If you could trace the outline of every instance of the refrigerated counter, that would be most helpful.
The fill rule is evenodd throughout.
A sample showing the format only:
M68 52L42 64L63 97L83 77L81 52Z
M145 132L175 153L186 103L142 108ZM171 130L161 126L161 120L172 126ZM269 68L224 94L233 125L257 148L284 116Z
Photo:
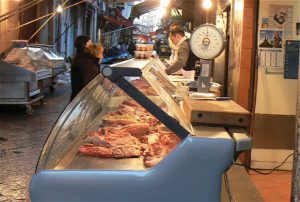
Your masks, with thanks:
M177 102L171 95L174 90L174 85L169 81L157 59L148 60L132 60L102 68L102 75L98 76L85 87L68 106L57 121L50 134L40 156L35 175L31 178L30 189L30 197L32 201L220 201L222 175L233 163L235 151L235 142L224 128L200 127L193 128ZM143 130L126 130L130 126L144 126Z
M24 105L26 106L26 112L30 114L34 113L31 104L38 101L43 102L45 88L50 88L50 92L54 90L53 86L56 76L67 69L64 60L53 49L53 47L39 44L33 44L25 47L22 46L12 47L7 52L4 59L0 61L0 104L11 105L11 104Z

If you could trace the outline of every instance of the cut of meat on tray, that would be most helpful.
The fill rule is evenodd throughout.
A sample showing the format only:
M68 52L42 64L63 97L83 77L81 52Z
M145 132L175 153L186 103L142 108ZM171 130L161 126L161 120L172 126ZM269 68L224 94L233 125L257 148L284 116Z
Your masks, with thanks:
M144 156L143 160L146 167L153 167L169 154L176 146L181 141L174 133L170 131L145 109L133 100L126 100L119 106L117 110L111 111L104 115L103 120L104 126L97 131L88 132L84 139L84 145L79 148L79 154L84 155L103 158L127 158ZM165 108L166 106L161 105L160 107ZM145 85L142 81L140 85Z
M132 80L131 83L132 84L137 88L145 88L150 87L150 85L146 80L142 79L134 79L136 80Z
M150 125L147 123L140 123L136 124L131 124L125 125L122 129L122 131L130 133L131 135L137 137L139 139L141 136L148 135L150 131Z
M114 158L122 158L137 157L141 156L141 155L143 152L140 146L127 145L123 145L121 146L117 146L113 147L113 154Z
M173 150L180 141L179 137L176 136L173 132L165 131L159 131L160 140L159 140L165 147L168 151L169 151Z
M166 156L167 156L168 152L167 148L165 148L163 144L160 143L159 138L157 138L157 141L153 143L149 144L148 143L149 148L144 157L144 163L146 167L152 167L158 163Z
M154 126L158 124L160 122L153 115L148 112L142 107L139 104L132 100L125 100L119 107L116 111L112 111L107 113L103 118L103 119L105 126L110 127L124 126L124 125L136 123L146 123L151 125L149 126Z
M156 133L150 135L146 137L146 141L144 138L144 142L147 142L149 148L145 155L144 159L144 163L146 167L152 167L158 163L174 149L180 141L180 140L174 133L167 131L158 131L160 132Z
M124 100L122 104L125 105L131 106L134 107L141 107L141 105L140 105L136 102L132 100L125 100L125 102Z
M129 82L134 86L141 92L145 95L156 96L157 96L157 94L155 90L147 83L147 81L140 79L135 79L137 80L133 80ZM123 96L127 95L124 91L119 88L116 89L118 90L116 90L114 95L117 96Z
M106 158L113 158L113 152L112 148L109 148L98 146L91 144L85 144L87 145L80 146L79 149L79 153L82 154L90 156Z
M85 144L79 148L79 153L85 155L97 157L108 158L124 158L137 157L141 156L146 149L148 149L146 145L141 143L137 138L131 135L127 132L122 131L122 128L103 128L102 130L98 131L89 132L84 140Z
M144 94L147 95L157 95L156 91L152 88L146 80L142 79L135 79L137 80L132 80L131 83L132 84Z
M130 119L108 119L104 121L106 127L107 126L118 126L122 125L121 126L129 124L133 124L137 123L137 121Z
M154 166L160 162L167 154L163 156L163 155L156 156L146 155L143 160L144 161L144 165L149 168Z

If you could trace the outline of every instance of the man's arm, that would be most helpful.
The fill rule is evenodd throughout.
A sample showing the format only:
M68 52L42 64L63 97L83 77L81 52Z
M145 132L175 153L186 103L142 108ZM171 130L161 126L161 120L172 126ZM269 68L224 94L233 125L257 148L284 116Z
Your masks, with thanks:
M171 74L177 71L186 66L187 60L188 60L189 52L189 46L187 42L184 42L180 48L179 47L178 54L178 58L176 62L168 67L167 66L166 72L169 74Z

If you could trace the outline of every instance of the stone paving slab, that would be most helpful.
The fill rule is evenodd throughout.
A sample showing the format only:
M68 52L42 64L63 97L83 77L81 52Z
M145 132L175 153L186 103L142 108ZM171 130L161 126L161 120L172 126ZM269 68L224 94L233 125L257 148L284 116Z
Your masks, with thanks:
M60 114L68 103L70 95L70 85L57 85L54 93L47 93L43 105L38 104L34 105L34 113L31 115L26 114L25 107L13 105L0 106L0 189L0 202L29 201L28 188L32 173L34 174L36 165L41 151L49 133Z

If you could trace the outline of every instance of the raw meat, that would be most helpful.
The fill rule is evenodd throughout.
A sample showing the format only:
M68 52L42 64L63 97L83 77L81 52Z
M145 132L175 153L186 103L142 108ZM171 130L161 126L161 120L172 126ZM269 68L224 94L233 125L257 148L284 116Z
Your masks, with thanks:
M93 131L88 133L84 140L86 144L79 148L79 153L86 155L107 158L126 158L144 156L143 162L146 167L152 167L158 163L173 150L180 141L180 140L174 133L169 131L163 124L159 124L159 121L136 102L132 100L126 100L120 105L116 111L109 112L103 117L104 127L97 131Z
M137 121L130 119L109 119L104 122L106 126L115 126L124 125L137 123Z
M144 152L141 149L141 147L137 146L136 147L131 145L121 145L123 146L119 146L113 147L113 154L114 158L123 158L134 157L138 157Z
M152 167L158 163L174 149L180 141L180 140L174 133L167 131L160 131L158 132L148 136L148 139L146 140L148 144L149 148L145 155L144 159L144 163L146 167Z
M103 128L99 131L89 132L84 141L84 142L89 144L84 145L79 148L79 153L86 155L107 158L123 158L138 157L142 155L147 146L143 144L135 137L126 132L125 133L123 128L112 128L106 127L108 128Z
M98 146L91 144L85 144L87 145L80 146L79 149L79 153L90 156L106 158L113 158L113 152L112 148L109 148Z
M142 136L147 135L150 131L150 125L147 123L139 123L137 124L129 124L124 126L122 130L122 131L127 132L129 132L131 135L136 137L139 138Z

